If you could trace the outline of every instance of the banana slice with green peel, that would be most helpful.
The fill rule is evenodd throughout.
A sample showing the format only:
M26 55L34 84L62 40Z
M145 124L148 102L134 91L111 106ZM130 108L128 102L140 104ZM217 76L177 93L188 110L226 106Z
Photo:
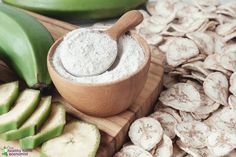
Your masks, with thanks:
M0 133L0 138L1 138L8 141L11 140L15 140L23 138L30 136L37 134L36 133L42 125L48 116L51 108L51 96L46 97L42 98L37 108L29 118L20 128L16 130L12 130L8 132L1 134Z
M62 132L65 124L66 122L65 117L66 119L66 114L63 105L57 103L53 103L55 104L52 104L52 110L48 118L40 130L36 135L27 137L20 140L20 145L22 149L32 149L40 145L46 141L57 136L61 135Z
M0 30L0 56L4 58L9 66L26 82L29 87L42 88L48 86L51 82L51 80L47 68L47 54L50 47L53 43L53 39L51 35L45 27L33 17L17 9L10 6L6 5L0 3L0 17L1 21Z
M50 140L43 144L41 148L42 154L42 156L49 157L57 157L61 156L66 157L95 157L96 155L97 150L99 146L100 140L100 135L99 131L96 126L84 122L76 121L70 123L66 125L62 135L56 138Z
M101 19L115 17L122 15L124 13L129 10L134 9L139 6L143 4L147 0L91 0L38 0L3 0L3 2L19 7L36 12L43 14L65 19L72 19L76 20L81 19Z
M27 119L32 113L35 109L38 103L40 95L40 91L38 90L27 89L22 92L17 100L16 99L15 105L9 112L0 116L0 133L3 133L12 130L18 129Z
M19 91L19 85L18 81L15 82L7 83L0 86L0 98L1 96L0 103L0 115L8 112L16 99L18 95Z

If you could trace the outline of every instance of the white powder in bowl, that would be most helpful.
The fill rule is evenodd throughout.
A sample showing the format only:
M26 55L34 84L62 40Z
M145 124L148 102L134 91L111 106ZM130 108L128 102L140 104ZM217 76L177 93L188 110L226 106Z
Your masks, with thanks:
M87 76L96 75L101 73L107 70L114 62L116 58L117 54L117 42L108 35L102 31L87 29L77 29L67 34L64 38L61 44L61 48L63 49L60 54L61 62L64 67L67 71L73 75L78 76Z
M144 51L137 41L129 35L124 35L119 39L118 44L118 52L116 60L112 67L105 72L101 74L93 76L81 77L76 77L67 72L64 68L61 62L60 57L60 52L61 54L64 50L65 51L61 44L58 46L52 58L52 64L57 73L61 75L63 77L69 80L80 83L106 83L118 80L131 75L142 65L143 65L145 56L144 55ZM87 29L83 28L79 28L83 31L87 31ZM106 43L109 44L111 43Z

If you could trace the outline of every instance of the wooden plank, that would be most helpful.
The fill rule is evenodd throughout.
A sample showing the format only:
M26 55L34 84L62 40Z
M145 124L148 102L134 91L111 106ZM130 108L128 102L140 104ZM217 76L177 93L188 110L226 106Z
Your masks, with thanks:
M66 107L67 111L68 112L78 118L87 122L95 124L100 130L102 135L102 139L99 150L96 157L109 157L113 155L115 151L119 150L124 143L127 139L127 134L130 124L136 119L143 116L147 115L151 111L159 93L162 87L163 68L161 65L163 61L163 57L158 53L156 52L152 54L152 59L147 81L143 90L138 97L135 103L126 111L118 115L112 117L104 118L99 118L90 116L83 113L74 108L62 98L59 94L55 92L53 97L54 97L53 101L59 101L63 103ZM33 13L27 11L27 12L38 19L49 31L53 36L55 40L61 37L68 32L79 27L74 25L47 17ZM15 142L12 144L17 145ZM38 151L36 149L36 154ZM1 67L0 70L1 73ZM8 144L11 145L11 143Z

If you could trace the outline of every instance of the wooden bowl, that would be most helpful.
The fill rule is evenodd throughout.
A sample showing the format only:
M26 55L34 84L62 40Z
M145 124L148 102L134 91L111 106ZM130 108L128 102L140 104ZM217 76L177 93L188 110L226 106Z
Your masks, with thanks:
M79 110L87 114L92 115L98 117L105 117L115 115L124 111L134 102L142 90L144 86L147 79L147 76L150 65L151 56L149 47L145 40L141 37L135 33L131 33L131 36L137 40L144 50L145 54L145 61L136 72L128 76L118 80L112 82L95 84L89 83L79 83L71 81L66 79L56 72L52 64L52 57L57 47L61 42L62 38L58 39L52 46L49 51L47 61L48 70L53 82L61 96L66 100L74 107Z

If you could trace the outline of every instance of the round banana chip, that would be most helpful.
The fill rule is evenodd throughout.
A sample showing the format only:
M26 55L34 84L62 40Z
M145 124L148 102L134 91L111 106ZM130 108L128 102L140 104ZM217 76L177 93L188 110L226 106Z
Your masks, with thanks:
M152 157L152 155L150 153L139 147L134 145L130 145L128 146L127 146L121 149L121 151L115 154L114 157Z
M198 1L195 0L194 1L198 2L199 5L206 6L216 6L220 5L220 4L219 0L196 0Z
M191 71L191 76L192 74L193 78L197 79L195 80L205 81L206 75L203 74L203 73L196 71Z
M203 84L203 87L206 95L216 102L223 105L227 106L229 104L227 103L228 97L228 87L229 87L227 78L226 77L226 76L219 72L216 72L209 74L205 80Z
M207 146L208 148L211 153L217 156L223 156L229 154L232 150L236 148L236 134L234 134L217 130L214 130L210 132L207 138Z
M220 62L219 62L222 67L230 71L235 72L236 72L236 54L235 52L232 52L228 53L224 53L220 54L219 58Z
M176 141L176 142L179 147L186 152L192 157L217 157L219 156L212 155L208 149L206 147L198 149L196 148L192 148L187 146L179 140Z
M194 117L192 116L190 112L179 111L180 116L183 122L190 122L195 121Z
M230 85L229 90L232 94L236 96L236 72L235 72L231 75L230 80Z
M162 127L163 127L164 133L165 134L172 139L174 139L176 135L174 131L174 128L177 123L178 123L176 119L170 114L165 112L159 111L157 111L155 112L149 116L159 121Z
M223 37L223 40L225 43L228 42L233 39L236 38L236 32L234 32L228 35Z
M186 38L181 38L180 37L171 39L172 40L170 44L169 42L169 46L168 49L166 53L167 61L168 64L175 67L183 63L189 59L193 57L198 55L199 53L199 52L198 48L194 42Z
M159 100L165 105L173 108L179 110L189 112L194 112L201 104L201 97L199 91L193 86L189 84L185 83L179 83L172 86L172 87L161 93Z
M158 146L153 156L154 157L172 157L173 153L173 148L172 141L167 135L163 134L163 138L159 145Z
M176 141L173 145L173 157L186 157L186 153L187 154L184 150L180 149L180 148L176 143Z
M210 129L205 123L197 121L193 121L189 122L182 122L176 125L175 128L175 132L176 134L186 146L192 147L195 148L204 148L206 145L206 141L208 134L208 133L210 130Z
M230 95L228 99L228 103L230 108L233 109L235 109L236 111L236 96L234 95Z
M198 47L201 52L202 53L209 54L213 54L214 52L214 42L213 38L209 35L203 32L194 32L186 34L187 37L192 40L196 43Z
M222 73L228 75L226 76L230 76L232 74L230 73L229 72L229 71L222 67L218 61L217 62L217 57L218 59L220 55L218 54L212 54L210 55L205 59L204 64L204 68L211 70L222 72Z
M209 114L201 114L191 113L191 114L196 121L201 121L206 119L211 115Z
M189 18L185 19L182 23L178 24L176 24L174 23L169 26L178 32L187 33L193 32L200 28L207 20L208 23L208 20L204 18L199 18L195 19L191 18Z
M186 69L196 71L201 73L205 75L206 76L211 73L211 71L207 69L204 68L204 63L201 61L195 61L195 62L183 64L181 67Z
M233 21L232 21L229 23L220 24L216 29L216 33L222 36L225 36L230 34L234 32L235 30L236 32L236 20L235 20Z
M207 56L206 54L200 54L196 56L187 60L186 63L190 63L198 61L204 61Z
M196 31L200 32L204 32L208 33L205 31L209 30L210 31L214 31L217 26L219 23L218 21L209 21L207 22L206 22Z
M203 100L202 102L205 103L199 107L199 109L198 107L194 113L200 115L208 115L213 112L217 110L220 106L220 104L218 103L213 102L212 104L208 103L210 104L205 104L206 101Z
M157 144L161 141L163 134L163 130L161 125L158 121L153 118L147 117L143 117L145 118L141 118L132 123L132 124L130 127L129 133L128 134L131 140L134 144L143 148L144 149L149 151L150 150Z
M177 122L181 122L182 120L178 112L176 112L178 111L174 109L169 107L163 106L165 107L160 108L159 111L168 113L169 114L173 116L177 121Z

